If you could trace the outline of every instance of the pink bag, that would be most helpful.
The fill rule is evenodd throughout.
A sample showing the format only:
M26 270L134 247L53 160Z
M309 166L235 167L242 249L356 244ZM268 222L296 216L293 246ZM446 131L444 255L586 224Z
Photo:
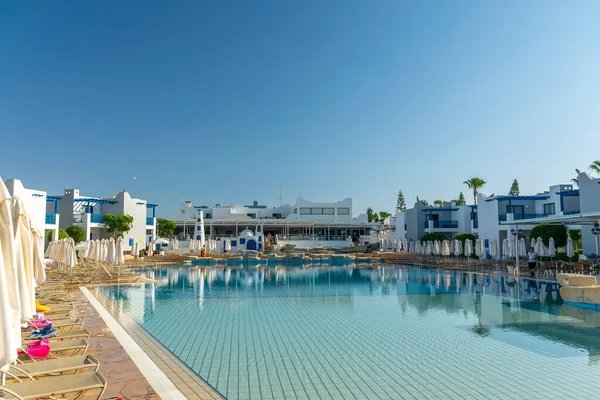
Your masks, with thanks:
M43 319L39 320L33 320L32 319L31 324L35 326L36 328L41 329L47 326L52 326L52 324L53 324L51 319Z
M49 342L46 338L41 340L32 342L28 344L27 349L27 353L30 357L35 358L47 358L50 351L50 347Z

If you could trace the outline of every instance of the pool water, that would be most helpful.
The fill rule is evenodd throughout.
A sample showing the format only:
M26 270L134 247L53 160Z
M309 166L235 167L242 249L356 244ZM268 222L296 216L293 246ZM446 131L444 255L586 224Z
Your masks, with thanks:
M441 271L404 266L365 269L341 268L272 268L243 270L178 267L145 272L158 283L104 287L100 289L161 343L224 396L230 399L560 399L598 399L600 394L600 312L564 305L555 282L470 273Z

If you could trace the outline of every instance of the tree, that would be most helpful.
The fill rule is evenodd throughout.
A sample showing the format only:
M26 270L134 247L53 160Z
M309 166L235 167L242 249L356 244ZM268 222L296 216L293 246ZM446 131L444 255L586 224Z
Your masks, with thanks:
M419 203L420 203L427 207L429 206L429 204L427 200L425 199L419 199L418 195L416 199L418 204Z
M379 221L383 223L384 223L386 218L387 218L392 215L388 212L382 211L380 212L379 213Z
M157 232L159 237L167 238L172 236L176 227L177 226L175 222L169 220L164 218L157 218Z
M85 231L81 227L76 225L72 225L66 229L66 233L76 242L74 243L79 243L85 241Z
M436 200L433 202L434 206L441 207L443 206L443 201L441 200Z
M69 236L67 232L65 230L59 229L58 235L58 239L65 239L69 238Z
M577 176L576 178L572 178L571 181L572 182L577 186L579 186L579 180Z
M477 203L477 194L479 189L483 187L486 183L486 181L478 177L473 177L463 182L468 188L473 190L473 194L474 202L475 206Z
M122 238L126 232L128 232L131 228L134 220L132 216L125 214L120 214L116 216L113 214L105 214L103 222L107 227L108 232L113 234L113 237L117 238L118 237Z
M405 212L406 210L406 205L402 190L399 190L398 195L396 209L400 210L401 212Z
M567 239L567 228L563 225L541 224L534 227L531 231L530 238L534 238L536 239L541 237L543 242L545 246L549 246L549 239L550 237L554 238L555 243L555 247L562 247L566 245Z
M600 160L596 160L592 162L592 163L589 167L589 169L593 172L597 174L600 174Z
M572 238L571 239L576 243L574 244L581 243L582 239L582 231L580 230L569 230L568 232L568 236ZM575 247L577 247L576 244Z
M368 222L373 222L374 215L373 210L371 207L368 207L366 213L368 218Z
M422 236L420 240L423 241L433 241L437 240L440 241L447 240L447 239L443 234L436 232L432 233L427 233Z
M516 178L515 178L508 193L511 196L518 196L520 192L519 188L519 184Z
M459 195L459 197L457 201L455 201L455 203L457 206L461 206L466 205L466 201L463 192L461 191Z

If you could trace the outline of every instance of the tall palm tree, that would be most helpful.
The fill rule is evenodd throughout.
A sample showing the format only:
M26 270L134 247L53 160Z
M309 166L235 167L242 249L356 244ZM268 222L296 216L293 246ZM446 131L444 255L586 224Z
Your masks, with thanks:
M600 174L600 160L596 160L592 162L592 163L589 167L589 169L593 172L597 174Z
M486 184L486 181L478 177L473 177L468 180L463 182L469 188L473 190L474 203L476 206L477 202L477 196L478 190Z

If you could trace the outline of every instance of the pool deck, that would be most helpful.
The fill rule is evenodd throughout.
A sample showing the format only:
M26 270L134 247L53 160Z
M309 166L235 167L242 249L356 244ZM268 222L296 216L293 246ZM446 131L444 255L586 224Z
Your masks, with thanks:
M87 353L96 357L101 363L100 371L109 383L103 399L118 397L135 400L156 399L161 398L154 389L122 344L123 338L117 339L95 307L90 303L82 291L78 290L72 294L82 303L85 310L84 323L83 328L89 330L92 334L89 340L89 349ZM173 355L128 316L119 312L109 300L97 290L91 288L91 292L105 309L122 326L125 331L169 380L180 393L176 396L167 395L162 398L175 398L183 396L189 399L224 399L221 395ZM82 399L95 399L97 395L93 394ZM147 371L149 365L142 365L141 368ZM154 384L165 386L159 382Z

